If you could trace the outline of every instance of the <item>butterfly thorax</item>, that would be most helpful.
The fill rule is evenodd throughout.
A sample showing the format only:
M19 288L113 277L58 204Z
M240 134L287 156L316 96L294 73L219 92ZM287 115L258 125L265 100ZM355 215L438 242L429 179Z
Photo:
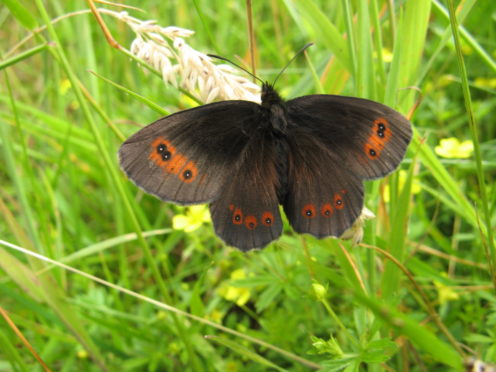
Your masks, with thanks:
M287 126L287 119L286 106L284 101L275 90L269 83L264 83L262 87L262 91L261 98L262 102L261 105L263 109L267 110L268 120L270 124L272 129L276 135L283 136L286 134Z

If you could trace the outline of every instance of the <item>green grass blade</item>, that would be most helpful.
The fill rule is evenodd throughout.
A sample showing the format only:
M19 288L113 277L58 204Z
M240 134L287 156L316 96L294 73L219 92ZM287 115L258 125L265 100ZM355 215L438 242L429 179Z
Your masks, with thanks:
M56 46L53 50L54 56L66 73L70 81L75 94L93 134L101 156L112 181L116 187L122 202L124 203L126 212L138 236L138 240L145 254L146 260L152 271L154 278L159 286L161 293L166 300L170 300L170 295L152 254L149 246L143 236L143 232L140 225L137 217L133 210L123 185L122 180L117 171L115 162L111 160L106 147L105 147L103 138L97 126L89 109L88 104L81 91L78 80L75 73L72 68L62 47L58 35L50 22L47 12L41 0L36 0L37 6L47 26L47 29L52 39L56 42ZM173 315L174 323L178 329L178 333L184 344L195 369L202 372L203 368L193 350L191 343L183 325L175 315Z
M0 70L2 70L28 58L39 53L43 51L50 46L48 45L50 44L41 44L17 55L6 60L1 61L0 64Z
M333 52L343 65L351 72L353 71L346 42L339 30L319 8L313 0L309 0L304 2L299 1L285 0L284 2L290 11L298 25L303 29L308 31L313 37L316 44L321 45Z
M430 16L431 0L420 0L418 1L409 1L405 3L403 12L401 13L393 52L393 59L391 63L391 71L388 77L384 102L393 107L397 107L397 103L402 102L401 106L405 111L410 107L413 102L413 95L407 92L408 101L398 100L399 89L408 87L414 83L417 70L419 66L424 49L425 37L427 30L428 21Z
M466 29L460 26L458 30L459 34L459 38L463 39L474 51L477 55L478 54L482 61L495 72L496 70L496 61L492 58L490 54L484 50L484 49L474 38ZM437 0L432 0L434 6L438 13L443 16L447 20L451 20L451 13ZM464 4L464 9L466 6L469 10L473 5L476 5L472 3L477 0L471 0L472 4ZM452 21L449 22L452 24Z
M130 233L122 236L118 236L105 240L99 242L78 250L74 253L64 257L58 259L58 262L66 264L69 264L87 257L102 253L106 250L127 243L135 241L139 238L136 233ZM159 230L142 232L144 237L150 237L163 235L171 233L174 230L170 229L163 229ZM43 272L54 268L54 266L47 266L43 271Z
M110 80L95 72L89 71L94 75L100 79L108 83L123 92L130 95L137 100L144 103L152 109L160 114L165 116L171 114L169 112L159 105L153 102L147 98L125 87Z
M370 23L369 2L366 0L359 0L358 5L356 28L357 51L356 52L358 65L356 78L357 82L357 90L355 94L360 97L368 98L372 99L375 98L376 85L374 81L374 65L370 62L374 60L372 53L371 24Z
M30 30L34 29L37 25L37 20L30 11L23 6L22 2L15 0L2 0L2 3L4 3L15 18L25 27Z
M478 204L482 209L482 217L485 228L481 230L482 240L487 244L490 268L492 275L493 285L496 289L496 244L494 240L492 224L492 217L489 208L489 201L487 193L487 187L485 179L485 173L482 164L482 158L479 140L479 129L475 121L473 105L469 86L467 73L461 48L459 29L454 6L453 0L448 0L450 19L456 50L458 64L462 81L462 87L464 100L472 139L474 146L474 158L477 171L477 177L479 188L480 201Z

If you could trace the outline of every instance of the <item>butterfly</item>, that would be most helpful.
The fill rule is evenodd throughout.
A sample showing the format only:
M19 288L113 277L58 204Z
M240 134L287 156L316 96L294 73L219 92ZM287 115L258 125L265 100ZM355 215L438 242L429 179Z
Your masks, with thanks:
M262 83L261 104L244 100L221 101L178 112L158 120L135 133L120 146L119 155L121 168L136 185L164 201L184 205L208 203L216 234L227 244L243 251L260 248L277 239L282 234L283 224L279 204L282 208L295 232L310 234L318 238L331 236L338 237L351 227L362 211L364 200L363 181L382 177L395 170L403 158L412 135L411 124L403 115L385 105L365 99L335 95L309 95L284 101L270 83Z

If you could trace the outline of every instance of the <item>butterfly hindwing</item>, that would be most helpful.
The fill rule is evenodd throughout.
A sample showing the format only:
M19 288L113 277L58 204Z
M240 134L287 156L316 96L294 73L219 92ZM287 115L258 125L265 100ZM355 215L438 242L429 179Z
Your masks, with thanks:
M240 163L230 174L219 198L210 205L211 214L216 234L229 245L245 251L255 248L261 248L279 237L282 231L282 223L277 195L278 183L278 177L276 167L277 156L276 149L270 135L265 130L259 130L254 135L243 152Z
M410 122L398 112L382 104L364 99L343 96L329 95L310 95L290 100L286 103L288 110L288 118L293 125L305 128L340 159L347 169L362 179L375 179L386 175L394 170L400 164L412 135Z
M363 206L363 188L362 181L355 175L345 168L340 159L324 145L314 137L307 128L293 128L287 136L289 150L288 155L288 179L287 192L283 206L289 221L297 233L308 233L320 238L331 236L339 237L351 226L360 214Z
M119 151L120 165L132 181L141 188L165 201L170 201L180 204L193 204L209 202L217 196L228 174L238 161L239 157L251 137L251 133L256 127L252 124L261 121L257 103L244 101L223 101L179 112L161 119L140 130L123 143Z

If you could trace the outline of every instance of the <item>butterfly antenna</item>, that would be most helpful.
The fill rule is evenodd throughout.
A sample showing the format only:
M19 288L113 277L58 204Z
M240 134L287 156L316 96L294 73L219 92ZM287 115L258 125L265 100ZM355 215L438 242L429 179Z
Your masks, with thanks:
M224 57L212 54L207 54L207 56L214 58L215 58L228 62L233 65L245 72L257 80L264 84L264 81L255 75L245 68Z
M286 65L279 73L273 83L272 86L275 86L276 83L279 78L282 74L295 59L308 48L314 44L312 43L308 43L302 47L292 58Z

